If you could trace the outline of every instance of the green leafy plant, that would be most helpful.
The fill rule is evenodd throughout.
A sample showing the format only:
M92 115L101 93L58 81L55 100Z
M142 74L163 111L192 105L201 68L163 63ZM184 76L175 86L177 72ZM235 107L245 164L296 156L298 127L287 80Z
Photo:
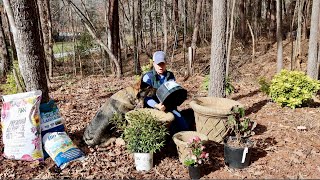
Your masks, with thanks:
M156 117L150 113L137 110L126 113L126 118L129 123L127 127L124 129L123 138L126 143L126 146L129 151L133 153L150 153L148 152L154 153L164 146L166 138L168 134L166 126L162 123L156 120Z
M194 136L196 137L191 138L187 144L187 149L188 147L189 151L185 160L184 161L184 165L189 166L198 166L207 162L209 158L209 153L208 153L204 151L205 147L203 144L204 143L198 136Z
M319 81L312 79L304 73L300 71L294 71L282 70L281 72L275 75L271 82L269 95L270 95L273 101L283 106L287 106L293 109L297 107L301 107L301 105L307 102L312 99L312 97L315 93L319 91L320 87Z
M256 122L251 121L251 119L247 117L245 117L245 111L243 107L239 107L238 105L234 106L233 106L227 120L227 126L229 129L231 134L235 134L238 144L240 144L242 138L248 137L255 134L253 130L256 126Z
M149 59L149 64L147 64L141 67L142 72L140 73L144 74L151 70L153 66L153 60L151 59Z
M6 76L6 84L4 84L0 85L0 87L3 91L4 94L13 94L20 93L24 90L20 91L19 92L18 88L16 80L13 73L13 70L11 70ZM14 68L16 73L17 79L21 84L22 88L26 88L24 86L24 82L18 66L18 62L16 61L13 62L13 67L11 68Z
M232 86L231 81L229 77L226 78L225 87L226 95L229 95L233 93L235 89L233 85ZM203 81L203 84L201 85L202 89L207 91L209 88L209 83L210 79L209 75L206 75Z
M127 120L124 117L121 113L114 113L113 117L110 119L110 123L113 124L118 132L123 132L125 128L128 124Z
M225 84L226 90L226 95L229 95L233 93L235 89L233 85L232 86L231 81L229 77L227 77L226 80Z
M258 84L259 82L261 92L265 93L265 94L269 95L270 87L270 82L267 81L265 77L260 77L258 80Z

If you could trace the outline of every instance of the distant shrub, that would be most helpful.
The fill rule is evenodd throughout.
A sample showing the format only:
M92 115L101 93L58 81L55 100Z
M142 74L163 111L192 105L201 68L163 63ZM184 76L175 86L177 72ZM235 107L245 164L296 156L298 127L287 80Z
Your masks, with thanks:
M229 95L233 93L235 88L234 87L231 83L230 78L226 78L225 86L226 90L225 88L226 92L226 95ZM210 80L209 75L206 75L201 86L202 89L208 91L209 87L209 82Z
M269 93L273 101L283 106L287 106L291 108L301 107L301 105L311 99L314 94L320 89L320 85L319 81L312 79L304 73L299 71L294 71L282 70L281 72L275 75L271 82Z
M143 71L140 73L144 74L151 70L153 66L153 60L151 59L149 59L149 64L147 64L141 67L141 71Z
M270 82L265 79L267 78L263 77L260 77L258 80L258 82L260 86L260 91L268 95L269 95L270 87Z
M3 94L12 94L21 93L18 90L17 86L13 73L12 69L6 76L6 84L4 84L0 85L0 87L3 91ZM18 77L17 77L20 82L23 82L23 78L22 77L18 66L18 62L16 61L14 61L13 64L13 68L15 68ZM21 85L24 86L24 84Z

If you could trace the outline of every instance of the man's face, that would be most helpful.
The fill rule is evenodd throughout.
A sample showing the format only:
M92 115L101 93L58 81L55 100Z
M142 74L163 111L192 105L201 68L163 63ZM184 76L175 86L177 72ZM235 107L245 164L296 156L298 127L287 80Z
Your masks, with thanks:
M156 72L161 75L162 74L166 71L166 63L162 62L158 64L154 63L153 64Z

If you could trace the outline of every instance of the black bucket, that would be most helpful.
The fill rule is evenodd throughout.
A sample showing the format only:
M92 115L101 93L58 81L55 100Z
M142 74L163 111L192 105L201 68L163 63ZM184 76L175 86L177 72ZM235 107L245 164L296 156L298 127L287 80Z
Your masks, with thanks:
M246 140L246 143L248 146L249 147L239 148L230 147L227 142L229 138L225 138L224 141L224 160L226 165L232 168L242 169L247 167L250 165L251 153L252 149L251 151L252 142L250 140ZM233 140L236 137L232 137Z
M169 109L175 108L183 103L187 98L187 90L186 90L179 85L179 84L174 81L169 81L164 83L157 89L156 94L157 97L163 105L165 105L166 108Z

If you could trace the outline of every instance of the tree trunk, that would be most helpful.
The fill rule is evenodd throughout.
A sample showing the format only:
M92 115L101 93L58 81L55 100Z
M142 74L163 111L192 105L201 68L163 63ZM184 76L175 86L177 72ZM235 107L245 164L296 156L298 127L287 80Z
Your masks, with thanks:
M276 13L277 21L277 72L280 72L283 67L283 54L282 37L282 3L281 1L283 0L277 0L277 15Z
M195 14L194 28L192 37L192 41L191 45L192 49L192 57L193 61L196 53L196 48L197 44L196 46L198 35L199 29L199 25L201 10L203 0L197 0L196 15Z
M9 61L8 51L5 39L5 35L2 23L2 18L4 14L2 10L0 16L0 77L4 77L6 75L10 68L10 59Z
M49 102L49 92L45 74L44 65L44 61L45 57L43 49L41 45L39 33L39 29L37 19L39 18L37 12L37 6L36 1L20 0L11 0L12 6L10 4L9 0L4 0L4 5L7 13L8 13L10 25L12 30L15 44L17 49L17 53L20 71L21 71L26 87L26 91L38 90L42 90L42 102Z
M138 50L136 38L136 34L135 17L135 1L132 1L132 34L133 40L134 58L133 56L134 60L134 67L135 73L136 75L140 75L141 74L141 70L140 63L138 57Z
M226 61L226 50L225 43L226 39L225 35L226 27L226 0L215 0L212 7L212 30L211 51L210 72L210 76L209 91L207 95L217 97L225 97L226 93L225 93Z
M120 43L119 24L119 11L118 9L119 5L119 1L117 0L109 0L109 4L108 19L110 32L111 40L111 51L114 55L119 61L118 62L120 66L120 73L122 74L123 69L122 64L121 58Z
M242 39L243 40L245 39L246 31L246 24L245 9L245 0L240 0L240 36Z
M164 33L163 42L164 46L163 47L163 51L167 53L168 40L167 33L168 35L167 30L167 21L166 2L167 4L166 0L163 0L163 4L162 8L163 12L162 15L163 13L163 35Z
M51 37L52 37L50 28L51 28L49 24L51 24L50 21L50 12L49 1L47 0L37 0L38 4L39 13L41 26L43 41L44 51L48 66L48 72L49 78L52 78L52 65L53 51L51 45L50 47L50 43L52 43Z
M318 55L317 56L318 47L317 49L319 26L318 28L319 20L320 0L314 0L312 6L311 25L310 33L309 46L308 54L307 71L307 75L314 79L318 79L318 72L319 70L317 65Z

